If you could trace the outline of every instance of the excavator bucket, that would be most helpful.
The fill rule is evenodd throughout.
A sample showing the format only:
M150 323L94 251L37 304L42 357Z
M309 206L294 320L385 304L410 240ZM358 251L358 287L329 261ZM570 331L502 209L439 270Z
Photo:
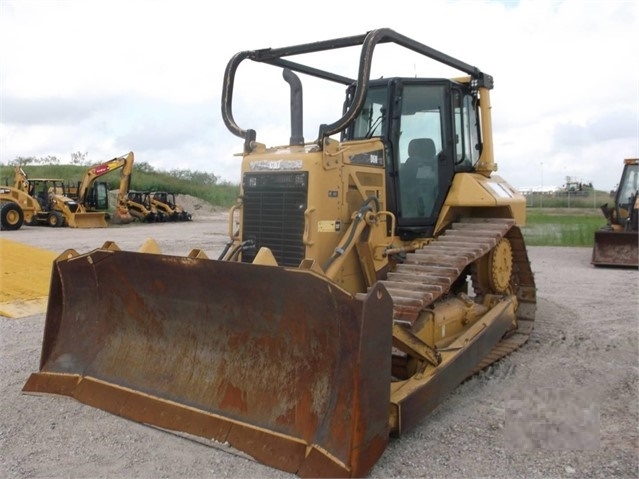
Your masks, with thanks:
M377 461L388 443L392 340L392 300L383 285L377 285L361 301L311 271L204 259L191 255L184 257L123 251L106 246L82 256L69 249L54 262L39 371L30 376L22 391L29 393L48 393L74 397L79 401L135 421L219 441L251 455L258 462L306 477L344 477L365 475Z
M639 267L639 234L635 231L614 231L600 230L595 232L594 243L591 263L596 266Z
M74 228L103 228L109 226L106 220L106 216L104 212L85 212L83 213L76 213L72 215L67 218L68 226Z

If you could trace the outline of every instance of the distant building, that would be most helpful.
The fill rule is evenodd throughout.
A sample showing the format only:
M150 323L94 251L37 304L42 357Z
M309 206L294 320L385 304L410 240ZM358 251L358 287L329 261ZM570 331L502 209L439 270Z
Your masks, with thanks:
M526 187L518 188L518 191L525 196L533 194L538 194L551 195L559 189L557 186L534 186L530 187Z
M553 193L557 196L588 196L592 192L593 188L592 182L585 183L580 180L577 180L568 176L564 185Z

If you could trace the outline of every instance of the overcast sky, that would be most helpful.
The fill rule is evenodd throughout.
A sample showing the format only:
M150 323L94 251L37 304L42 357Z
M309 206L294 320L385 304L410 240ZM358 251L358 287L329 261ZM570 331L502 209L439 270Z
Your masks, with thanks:
M456 0L402 1L320 1L246 0L234 3L183 0L38 0L0 1L0 162L5 164L17 157L54 155L69 163L73 152L86 152L92 164L134 151L137 162L147 162L159 170L190 169L213 173L223 180L239 183L241 139L232 135L223 124L220 111L223 73L230 58L239 51L286 46L363 33L386 26L494 75L495 85L492 95L495 153L500 175L518 188L564 184L566 176L594 184L597 189L610 190L618 183L624 158L639 157L639 1ZM289 141L288 87L281 78L243 63L238 70L233 112L240 127L257 129L257 140L275 146ZM340 116L344 88L314 93L304 78L304 136L307 141L315 140L320 123L331 123ZM373 75L436 76L449 75L437 65L421 61L399 49L374 63ZM325 66L339 66L347 76L355 76L358 63L340 57L327 56Z

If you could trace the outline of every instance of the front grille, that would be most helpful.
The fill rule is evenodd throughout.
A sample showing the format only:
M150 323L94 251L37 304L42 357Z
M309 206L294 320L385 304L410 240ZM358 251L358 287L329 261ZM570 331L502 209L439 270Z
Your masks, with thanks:
M244 252L242 257L244 262L252 262L260 247L267 247L271 250L279 265L297 267L305 257L305 248L302 241L305 221L304 214L307 202L308 186L308 172L282 173L253 173L245 175L243 181L243 239L255 241L255 248Z

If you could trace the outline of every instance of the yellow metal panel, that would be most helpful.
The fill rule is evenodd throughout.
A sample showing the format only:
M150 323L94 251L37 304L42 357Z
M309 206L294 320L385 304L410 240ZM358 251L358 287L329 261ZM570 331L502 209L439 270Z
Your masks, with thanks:
M463 173L455 176L447 198L445 202L445 207L453 208L458 207L494 207L505 206L509 208L512 216L516 221L518 225L524 225L526 217L526 198L497 174L487 177L479 174Z

